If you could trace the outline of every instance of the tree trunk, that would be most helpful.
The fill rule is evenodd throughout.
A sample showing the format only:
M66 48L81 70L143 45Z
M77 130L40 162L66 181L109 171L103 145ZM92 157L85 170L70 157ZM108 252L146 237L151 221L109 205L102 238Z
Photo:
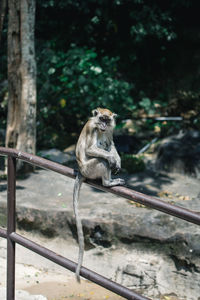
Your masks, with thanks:
M6 147L16 148L17 144L17 141L19 133L19 126L21 117L20 113L21 105L21 85L20 66L21 60L20 37L20 0L9 0L8 3L8 96L9 94L8 103L7 128L6 133Z
M22 116L19 128L19 135L17 143L17 148L22 149L24 148L26 152L35 154L36 138L36 68L35 57L34 38L35 4L35 0L21 0L21 66L20 70L21 76L21 116Z
M35 13L35 0L9 0L8 3L9 14L8 27L8 90L9 94L8 107L7 132L6 133L6 146L18 149L26 152L35 154L36 148L36 65L35 60L34 37Z
M0 3L0 46L1 44L1 37L3 29L4 17L5 17L7 2L7 0L1 0Z

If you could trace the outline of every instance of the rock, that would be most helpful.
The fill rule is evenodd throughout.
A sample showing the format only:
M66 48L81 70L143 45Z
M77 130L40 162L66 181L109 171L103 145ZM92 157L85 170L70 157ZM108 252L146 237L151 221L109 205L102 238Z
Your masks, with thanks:
M68 153L68 154L76 156L75 155L75 151L76 145L74 144L70 146L65 149L64 148L64 153Z
M57 149L50 149L48 150L43 150L39 151L38 155L42 157L50 160L64 165L68 165L68 166L75 161L75 159L74 155L71 155L71 153L64 153L61 151Z
M157 152L157 156L155 164L157 170L163 170L169 172L177 172L182 174L195 175L196 177L200 177L200 132L198 131L191 130L184 133L180 133L176 135L171 136L162 140L158 147Z
M199 285L200 274L192 270L188 271L183 266L178 269L176 263L167 256L160 253L159 254L153 253L144 253L142 256L138 258L137 262L131 261L131 260L123 267L118 269L116 273L116 278L118 282L125 285L134 290L137 290L139 293L152 299L192 299L194 300L199 299ZM162 294L164 298L159 298ZM164 296L165 294L166 298Z
M27 292L22 290L19 290L15 291L15 299L18 300L47 300L47 298L41 295L31 295ZM6 288L2 287L0 287L0 290L1 300L6 300Z
M158 211L135 205L132 201L93 189L84 183L81 189L79 205L79 209L84 231L86 250L94 250L99 249L102 261L104 261L103 251L108 251L111 258L113 253L112 270L112 279L116 278L118 282L156 299L159 294L173 294L179 299L195 300L199 298L200 280L200 247L199 243L200 237L200 227L190 223L162 213ZM26 180L17 180L17 225L22 229L39 232L48 237L55 237L59 236L65 239L77 238L72 203L72 197L74 180L53 172L42 170L38 170ZM137 190L155 196L161 188L170 191L174 198L177 193L185 196L189 194L190 197L177 197L176 204L199 212L199 180L186 176L154 174L145 172L146 173L132 175L127 180L128 185ZM0 214L6 215L6 197L5 182L0 182ZM120 262L114 257L114 252L118 249L124 249L123 258ZM165 199L165 201L172 201L172 199ZM110 269L109 263L105 264Z

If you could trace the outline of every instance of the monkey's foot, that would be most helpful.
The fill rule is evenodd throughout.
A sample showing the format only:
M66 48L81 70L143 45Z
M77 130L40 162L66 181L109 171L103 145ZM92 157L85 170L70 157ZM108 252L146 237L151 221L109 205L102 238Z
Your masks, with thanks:
M109 180L111 181L107 180L104 180L103 185L109 187L115 186L118 185L124 185L125 184L125 180L120 178L116 178L118 179Z

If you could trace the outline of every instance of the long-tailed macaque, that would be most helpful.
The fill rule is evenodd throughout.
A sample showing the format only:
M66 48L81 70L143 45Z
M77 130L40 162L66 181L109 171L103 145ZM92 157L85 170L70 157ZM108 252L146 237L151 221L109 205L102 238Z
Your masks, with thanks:
M93 116L87 122L82 130L76 146L76 157L79 167L79 171L75 181L73 199L74 212L76 221L79 249L79 254L78 263L76 271L76 277L78 282L80 282L80 269L83 261L84 245L84 240L82 224L78 214L78 202L80 189L81 185L85 178L92 179L102 178L102 186L111 187L117 185L123 185L125 184L124 180L120 178L114 179L111 178L111 171L118 172L121 167L121 160L118 154L113 141L113 130L115 126L115 120L116 114L112 113L109 109L98 108L92 111Z

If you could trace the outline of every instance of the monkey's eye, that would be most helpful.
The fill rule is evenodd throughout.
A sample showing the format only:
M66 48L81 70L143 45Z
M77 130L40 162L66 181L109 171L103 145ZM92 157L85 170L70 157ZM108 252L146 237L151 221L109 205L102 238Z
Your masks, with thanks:
M105 121L104 117L99 117L99 119L101 122L105 122Z
M104 123L109 124L110 123L110 119L106 117L101 116L100 118L99 116L99 120Z

